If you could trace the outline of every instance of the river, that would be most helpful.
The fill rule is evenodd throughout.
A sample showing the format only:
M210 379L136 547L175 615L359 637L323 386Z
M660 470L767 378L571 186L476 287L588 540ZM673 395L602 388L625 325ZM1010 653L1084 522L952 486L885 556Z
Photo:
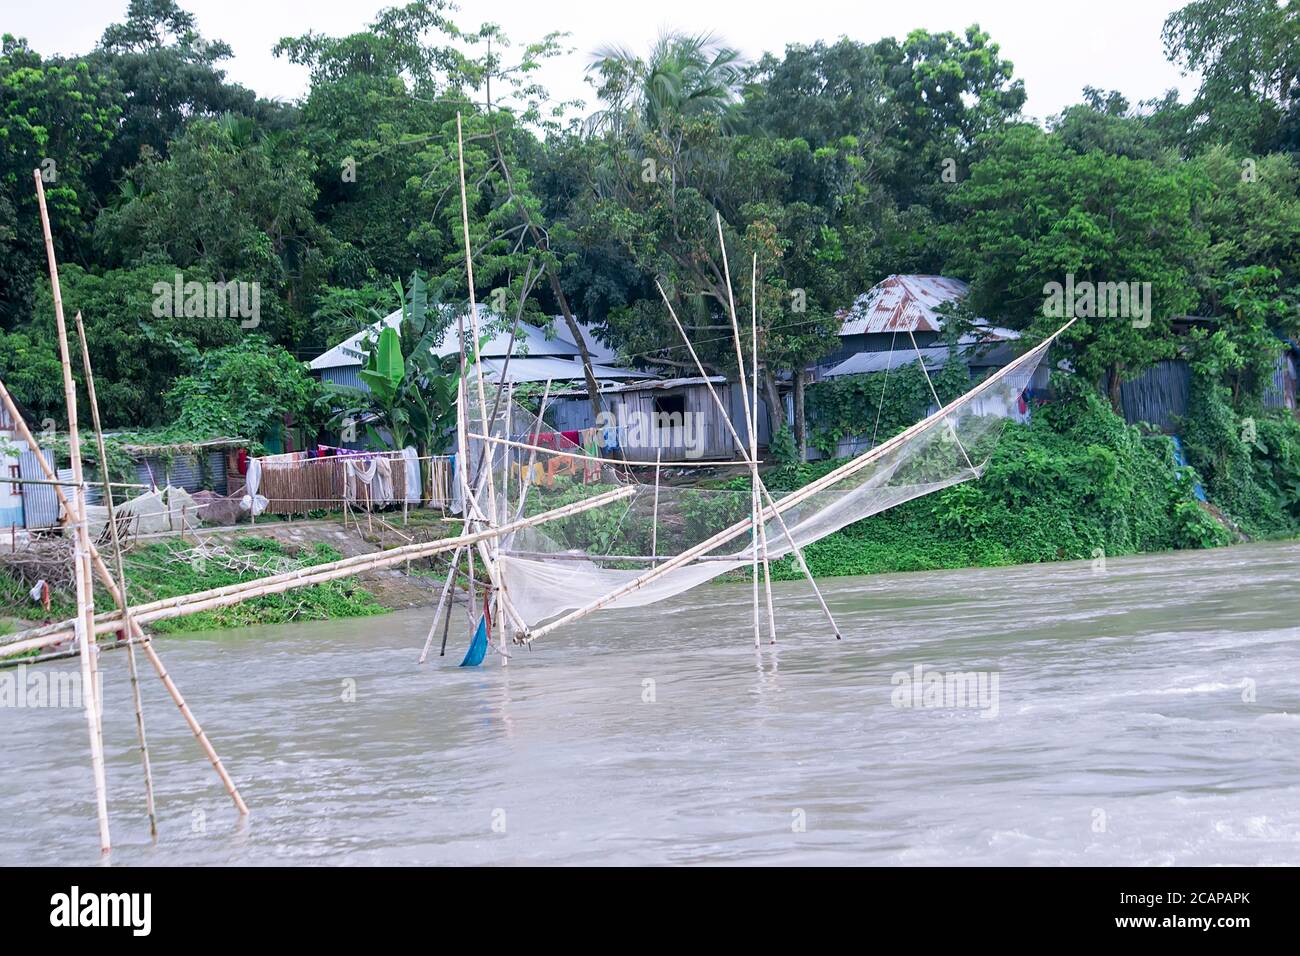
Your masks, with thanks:
M780 644L753 649L748 585L709 585L658 606L604 613L557 633L503 666L492 656L480 669L457 668L467 637L459 611L447 657L415 666L430 611L159 638L159 649L253 810L242 822L147 664L144 691L161 832L156 846L148 838L124 651L105 653L105 732L114 864L578 864L755 863L1191 865L1300 863L1300 544L1286 543L1048 565L836 579L821 582L846 639L835 642L803 581L775 585ZM0 864L86 864L99 860L84 716L74 707L0 708Z

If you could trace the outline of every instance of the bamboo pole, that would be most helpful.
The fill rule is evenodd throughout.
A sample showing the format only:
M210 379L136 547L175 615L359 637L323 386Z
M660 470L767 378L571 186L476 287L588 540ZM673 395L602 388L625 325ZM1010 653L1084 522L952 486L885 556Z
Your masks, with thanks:
M715 211L715 218L724 269L724 278L727 286L729 313L738 367L738 379L741 391L743 408L752 443L753 423L749 413L749 396L746 381L744 358L739 337L738 324L724 236L719 212ZM758 519L760 504L758 492L759 477L753 454L749 456L749 466L751 474L751 512L753 523L751 530L751 540L753 553L752 570L753 581L752 594L753 637L755 648L760 645L759 573L760 552L759 529L761 525ZM730 419L724 410L722 414L725 419Z
M439 619L442 615L444 605L447 601L452 589L456 573L463 550L459 546L452 555L448 575L443 588L427 638L417 663L423 664L429 654Z
M507 599L505 579L498 566L498 575L500 579L497 590L498 649L502 666L508 665L509 658L506 652L505 623ZM508 517L510 497L509 493L510 451L505 449L505 465L503 477L502 500L503 506L497 517L498 521ZM502 388L507 388L504 426L506 438L511 435L513 396L513 389L503 382L498 384L498 399ZM493 543L499 561L501 538ZM489 453L489 462L494 459L496 455ZM485 446L485 450L489 450L490 446Z
M236 590L228 586L190 595L184 603L175 598L133 608L133 619L140 625L233 605L249 599L339 579L365 571L392 567L411 559L426 557L493 539L507 533L590 510L635 495L636 487L628 486L563 506L496 528L488 528L466 535L391 549L382 553L341 560L248 582ZM7 656L58 643L72 635L71 622L66 622L13 635L14 642L0 646L0 656ZM121 629L120 614L110 613L95 619L95 633L106 633Z
M653 564L664 559L656 555L608 554L593 554L586 552L552 552L530 551L511 551L510 558L527 559L542 561L563 561L592 563L601 562L619 562ZM734 557L705 555L695 559L699 562L719 562L734 563L738 560Z
M135 650L135 641L129 609L127 583L109 473L109 462L104 441L94 378L82 316L79 310L74 317L79 341L101 475L104 485L104 497L115 566L118 589L123 597L122 610L127 626L127 658L145 785L146 807L152 839L156 840L158 834L153 783Z
M1073 319L1041 343L962 396L890 439L777 501L771 502L760 517L777 516L881 459L933 423L972 402L995 384L1030 362L1037 362L1054 340L1073 324ZM605 606L726 543L747 532L752 525L752 518L745 518L592 602L532 632L525 640L530 643Z
M751 294L752 408L749 412L750 446L750 459L753 470L753 487L756 522L761 503L757 465L757 440L759 391L758 380L757 271L757 256L755 252L752 263ZM758 525L762 554L762 561L770 643L776 644L776 635L766 523L760 521ZM733 330L737 327L733 314ZM738 361L741 356L738 352Z
M652 540L651 557L657 557L657 529L662 449L661 445L657 450L654 476L655 480L652 519Z
M779 509L774 511L775 517L792 551L801 570L809 584L837 640L841 639L841 633L807 564L801 548L795 541ZM719 396L706 375L705 384L742 457L748 457L743 444ZM658 286L671 317L698 369L703 373L703 366L663 289ZM775 503L760 477L757 486L769 504L775 509ZM758 521L758 514L753 519Z
M160 658L140 626L138 619L131 616L129 626L133 637L140 643L145 654L194 735L241 815L248 815L248 809L211 743L177 687L168 674ZM7 391L0 381L0 397L16 423L20 435L33 451L42 471L51 476L53 471L40 453L40 447L30 432ZM126 608L125 596L118 589L112 575L92 542L91 559L96 573L119 609ZM69 521L74 520L70 504L60 488L56 487L55 493ZM11 645L0 646L0 657L20 652ZM67 627L65 622L52 628ZM98 629L100 619L96 617L96 625ZM47 632L50 628L37 629ZM31 636L36 632L27 632Z
M481 336L477 310L472 258L472 250L469 229L463 147L463 140L461 116L458 110L457 121L458 160L463 232L466 258L466 267L471 326L474 338L474 365L482 431L486 436L491 433L488 416L482 369L480 340ZM492 521L498 521L495 488L490 460L486 476L488 492L488 499Z
M76 533L74 553L77 606L77 638L81 654L80 667L91 754L101 852L108 853L111 848L108 817L102 735L102 694L93 647L92 623L94 616L93 589L90 579L90 542L86 524L85 498L77 421L77 403L56 258L41 172L33 170L54 306L65 401L67 405L69 449L73 480L77 486L74 490Z

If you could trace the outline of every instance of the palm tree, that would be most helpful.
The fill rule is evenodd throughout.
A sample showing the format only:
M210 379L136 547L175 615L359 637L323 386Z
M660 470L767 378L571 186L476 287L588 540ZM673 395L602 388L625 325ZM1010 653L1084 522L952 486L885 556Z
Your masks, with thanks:
M725 117L737 99L737 90L744 74L744 63L738 51L725 45L712 33L689 34L666 32L661 34L644 60L623 47L608 47L597 51L589 70L597 75L597 93L610 107L592 117L592 127L636 134L651 132L667 133L675 120L704 116Z

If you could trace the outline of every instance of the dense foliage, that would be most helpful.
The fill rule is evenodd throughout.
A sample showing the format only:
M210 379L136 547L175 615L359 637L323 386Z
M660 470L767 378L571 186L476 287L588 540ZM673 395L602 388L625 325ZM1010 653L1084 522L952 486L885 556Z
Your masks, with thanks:
M410 298L396 282L427 282L449 306L466 302L456 143L458 113L463 131L477 298L504 316L594 325L624 357L644 369L693 374L659 286L709 369L732 374L731 293L747 350L751 309L759 315L760 385L774 413L772 455L796 468L803 448L831 452L846 435L894 432L924 412L931 396L917 366L804 389L804 368L835 344L839 310L888 273L937 273L969 280L972 311L1035 338L1062 321L1045 313L1049 283L1131 283L1149 292L1145 316L1082 315L1063 342L1063 399L1029 429L1012 429L986 481L908 506L838 540L975 542L994 561L1209 543L1217 539L1191 509L1162 442L1103 419L1098 394L1118 408L1120 386L1159 360L1185 358L1194 366L1192 410L1179 430L1210 498L1247 534L1288 533L1300 517L1300 443L1294 418L1264 401L1285 342L1300 335L1300 85L1300 8L1295 4L1194 0L1168 18L1162 36L1168 58L1203 77L1190 103L1173 95L1134 105L1119 92L1084 87L1079 102L1041 126L1024 120L1025 87L999 45L981 28L792 45L748 63L719 36L666 33L649 50L603 49L589 67L593 104L555 103L534 80L537 65L565 50L559 33L516 46L497 25L458 26L447 0L419 0L382 11L367 30L343 37L312 33L281 39L274 53L308 69L311 87L298 103L272 102L225 78L228 43L206 37L177 0L137 0L84 56L47 56L7 34L0 45L0 376L37 421L64 419L51 305L31 179L39 169L49 199L66 308L84 313L105 421L112 429L164 428L196 438L233 430L254 441L287 414L305 422L355 413L432 447L446 431L447 380L417 335L402 340L404 377L385 397L320 406L300 362ZM160 306L160 293L192 283L257 288L261 309L243 320ZM955 362L934 375L942 398L963 386ZM784 389L794 390L792 420L784 415ZM1030 488L1056 504L1019 499Z

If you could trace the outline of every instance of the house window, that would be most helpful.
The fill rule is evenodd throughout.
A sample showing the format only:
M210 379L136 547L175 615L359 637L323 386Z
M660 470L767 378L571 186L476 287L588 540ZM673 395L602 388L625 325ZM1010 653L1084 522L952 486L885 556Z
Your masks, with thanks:
M21 498L23 492L23 485L16 482L12 482L10 488L10 494ZM20 466L16 464L9 465L9 474L12 479L17 479L21 477Z
M664 428L681 425L684 421L685 407L685 396L681 394L672 395L656 396L653 401L656 427Z

